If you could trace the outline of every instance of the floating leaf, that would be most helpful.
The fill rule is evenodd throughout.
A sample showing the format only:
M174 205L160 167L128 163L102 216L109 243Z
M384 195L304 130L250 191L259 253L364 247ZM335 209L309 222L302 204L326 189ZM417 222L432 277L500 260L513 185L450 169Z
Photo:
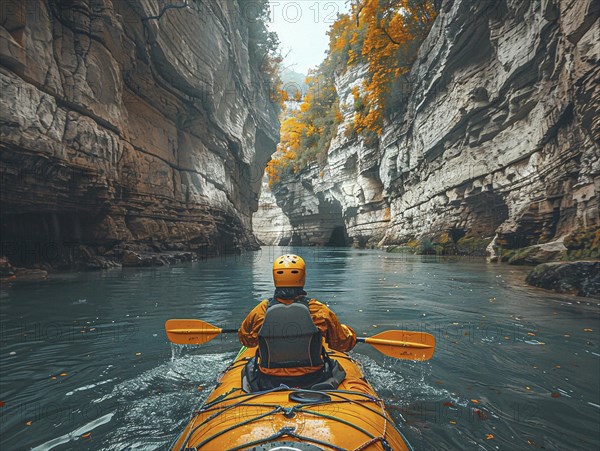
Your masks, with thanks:
M590 328L584 328L584 330L583 328L584 332L591 332L594 330Z
M559 392L552 392L551 395L552 398L559 398L561 396Z
M510 339L509 336L504 336L505 341L506 340L509 340Z
M449 423L454 425L457 424L456 421L450 420Z
M561 368L561 365L555 365L554 368L559 369Z
M487 414L483 411L477 408L472 411L478 416L478 418L484 421L488 419L489 418Z
M528 444L533 446L535 445L535 441L531 440L527 440L527 442Z
M65 372L61 373L60 374L61 377L65 377L69 374Z
M525 386L526 390L531 390L531 387L527 386L526 387Z
M52 381L53 380L56 380L58 378L55 376L51 376Z
M443 405L447 407L452 407L455 405L451 402L444 402Z
M442 385L443 383L444 382L440 380L437 380L433 382L438 385Z
M140 352L136 352L135 354L136 356L140 356L143 354Z
M86 433L82 435L81 434L81 438L89 438L91 436L91 432L87 432L89 433Z
M201 391L205 388L203 386L199 385L197 388L198 391Z
M528 332L527 335L531 336L535 336L535 334L531 332Z
M32 421L30 420L31 421L27 421L26 424L27 426L31 426L32 425Z
M471 399L471 402L477 404L479 404L479 401L476 399Z
M5 406L5 402L4 401L0 401L0 407L4 407Z
M486 436L486 440L490 440L494 439L494 435L492 434L487 434Z
M564 337L569 338L572 336L569 334L564 334Z

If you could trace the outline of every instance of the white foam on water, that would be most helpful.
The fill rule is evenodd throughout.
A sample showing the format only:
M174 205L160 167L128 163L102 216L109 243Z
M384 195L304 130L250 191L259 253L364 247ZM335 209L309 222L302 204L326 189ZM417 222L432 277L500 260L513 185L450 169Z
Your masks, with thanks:
M115 380L116 379L109 379L107 380L98 382L98 383L86 385L75 389L66 393L65 396L70 396L77 392L82 391L88 390L111 382Z
M221 354L187 355L170 360L131 379L117 385L112 389L111 398L120 406L117 424L103 439L102 448L107 450L138 449L165 449L170 441L179 434L189 419L191 412L200 405L213 389L219 375L233 359L237 353L219 353ZM163 442L157 443L157 437L164 438ZM201 386L202 390L197 389Z

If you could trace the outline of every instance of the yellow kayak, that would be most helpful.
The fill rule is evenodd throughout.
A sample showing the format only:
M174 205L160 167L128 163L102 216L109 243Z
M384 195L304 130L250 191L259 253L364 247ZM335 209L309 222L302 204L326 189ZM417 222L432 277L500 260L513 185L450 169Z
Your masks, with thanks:
M244 347L233 362L220 377L217 386L208 397L199 410L194 412L188 425L173 446L172 450L252 450L307 451L330 450L342 451L349 450L388 450L400 451L413 449L387 413L383 402L365 379L358 363L347 354L326 348L331 359L337 361L347 374L338 389L319 391L289 388L284 386L265 391L249 393L242 389L242 372L245 365L255 354L255 350Z

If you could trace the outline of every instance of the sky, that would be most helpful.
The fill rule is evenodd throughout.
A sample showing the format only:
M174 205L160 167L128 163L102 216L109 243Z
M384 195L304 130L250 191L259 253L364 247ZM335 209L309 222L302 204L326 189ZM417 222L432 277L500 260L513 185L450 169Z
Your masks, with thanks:
M319 65L324 58L324 53L329 44L329 38L326 33L335 20L338 14L347 12L349 8L347 0L270 0L270 9L271 17L269 29L278 33L281 44L281 53L287 56L284 62L284 66L300 73L307 74L309 68L313 68Z

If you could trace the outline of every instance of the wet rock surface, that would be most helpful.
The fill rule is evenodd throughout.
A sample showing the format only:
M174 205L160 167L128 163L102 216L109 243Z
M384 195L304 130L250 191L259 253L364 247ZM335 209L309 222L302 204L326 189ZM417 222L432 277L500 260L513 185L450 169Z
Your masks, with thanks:
M515 251L511 257L507 259L508 263L514 265L535 265L560 260L562 256L565 256L567 249L564 245L562 240L559 241L532 246Z
M16 280L21 281L37 281L46 280L48 277L48 273L46 270L39 268L21 268L12 266L9 260L5 257L0 257L0 283L9 283Z
M526 280L529 284L542 288L559 292L600 299L600 261L583 261L581 262L555 262L543 264L538 266L528 275Z

